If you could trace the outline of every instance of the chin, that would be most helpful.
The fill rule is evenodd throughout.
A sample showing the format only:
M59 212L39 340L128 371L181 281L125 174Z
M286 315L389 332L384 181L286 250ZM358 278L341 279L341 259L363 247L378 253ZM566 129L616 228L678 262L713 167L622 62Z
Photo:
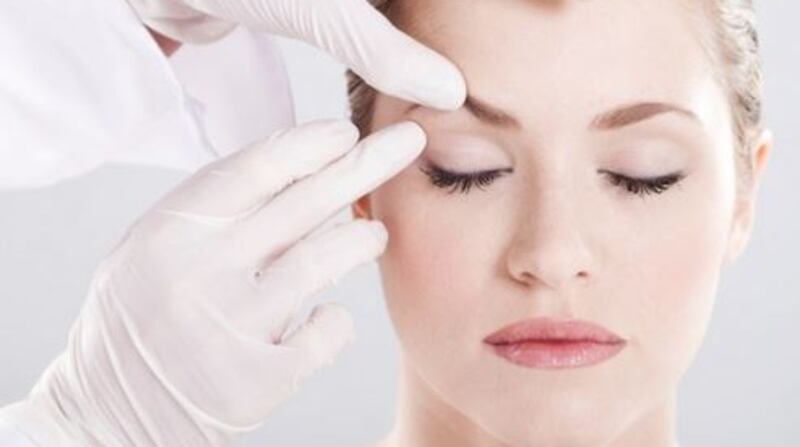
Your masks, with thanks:
M557 417L550 415L540 418L532 416L526 420L517 420L500 422L493 428L487 427L483 428L489 433L509 447L599 447L609 443L618 431L618 427L601 426L597 425L599 417L605 413L598 411L590 418ZM603 424L608 424L608 419L604 418Z
M624 398L613 400L601 396L591 397L584 393L581 397L571 393L541 394L517 393L516 396L506 395L505 402L496 398L486 401L467 404L476 412L472 414L472 418L483 430L509 447L597 447L606 445L620 434L635 416L635 402L626 402Z

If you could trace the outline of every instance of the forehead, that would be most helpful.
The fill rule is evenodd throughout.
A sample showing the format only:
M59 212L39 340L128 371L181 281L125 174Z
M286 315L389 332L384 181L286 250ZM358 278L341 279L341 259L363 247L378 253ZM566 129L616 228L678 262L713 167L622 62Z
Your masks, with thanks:
M704 30L700 13L683 0L574 0L570 1L538 0L398 0L396 15L399 25L417 38L453 60L464 73L471 93L507 110L520 114L540 112L555 117L561 112L568 113L574 118L576 111L583 111L587 116L619 103L646 99L681 103L690 108L699 87L709 85L708 80L713 74L699 37Z

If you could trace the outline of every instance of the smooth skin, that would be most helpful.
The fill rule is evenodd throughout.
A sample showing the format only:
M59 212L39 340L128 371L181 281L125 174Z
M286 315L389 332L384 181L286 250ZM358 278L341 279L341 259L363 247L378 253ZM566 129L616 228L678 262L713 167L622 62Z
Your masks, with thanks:
M378 446L547 447L672 447L675 442L675 396L679 381L694 359L711 317L720 272L741 254L752 230L756 193L773 142L766 130L754 144L749 162L757 182L738 195L730 105L699 38L707 29L705 19L686 2L669 0L572 2L461 0L401 0L397 18L400 27L454 61L466 76L469 96L485 107L464 107L454 112L437 111L378 94L373 115L373 130L400 120L413 119L428 132L428 144L419 160L352 206L356 217L383 220L390 234L387 250L379 260L387 308L402 347L402 369L395 425ZM600 324L627 339L627 348L611 359L590 367L560 370L525 369L497 357L481 343L486 335L510 323L537 316L586 319ZM481 187L474 186L466 193L436 187L424 171L433 165L454 172L512 169ZM681 172L682 179L661 193L637 195L614 181L611 172L631 177L655 177ZM670 104L686 111L655 113L647 107L629 108L641 102Z

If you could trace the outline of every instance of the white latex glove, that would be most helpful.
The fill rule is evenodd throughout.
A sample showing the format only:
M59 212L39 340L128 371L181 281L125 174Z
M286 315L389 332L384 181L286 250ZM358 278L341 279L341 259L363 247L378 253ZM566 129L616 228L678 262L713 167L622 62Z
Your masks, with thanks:
M357 143L358 131L347 121L324 121L277 133L264 142L205 166L158 202L131 227L122 241L96 270L85 306L71 330L67 349L48 368L26 400L1 410L0 415L41 446L226 446L234 435L256 428L274 408L295 393L304 379L334 358L353 336L352 316L336 302L315 306L308 320L287 334L289 324L305 298L337 282L346 272L382 254L388 237L381 222L356 219L325 229L323 223L400 171L419 155L425 144L425 135L418 125L408 122L391 126Z
M397 29L365 0L128 0L146 25L162 34L182 42L199 43L217 39L229 31L237 24L305 41L327 52L361 76L367 83L389 95L440 109L452 110L461 106L466 96L465 82L459 70L448 60Z

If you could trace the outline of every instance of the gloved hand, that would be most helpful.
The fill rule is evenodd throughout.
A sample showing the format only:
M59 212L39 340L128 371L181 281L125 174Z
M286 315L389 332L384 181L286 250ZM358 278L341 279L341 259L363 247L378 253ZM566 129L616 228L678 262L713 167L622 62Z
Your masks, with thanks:
M239 23L255 29L302 40L322 49L353 70L369 84L384 93L410 101L441 109L453 110L461 106L466 98L466 87L461 73L450 61L398 30L365 0L128 0L145 24L157 32L178 41L198 43L211 41L221 37Z
M425 146L425 134L416 123L401 123L375 133L356 145L358 130L348 121L324 121L277 133L269 139L202 168L158 202L136 222L95 273L87 300L71 331L67 350L50 365L26 400L1 410L0 415L41 445L142 446L216 446L228 444L234 435L256 428L273 409L297 391L304 378L331 361L353 336L353 322L348 310L335 302L316 306L307 320L292 332L287 328L303 299L333 284L356 266L378 257L385 248L387 233L382 223L357 218L325 229L324 222L410 164Z

